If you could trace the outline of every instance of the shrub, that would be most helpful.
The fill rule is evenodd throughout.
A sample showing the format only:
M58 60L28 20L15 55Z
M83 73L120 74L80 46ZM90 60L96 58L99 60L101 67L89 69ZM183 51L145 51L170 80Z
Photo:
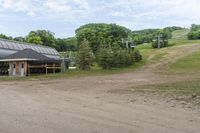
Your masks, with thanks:
M89 41L84 40L79 47L79 50L78 50L76 58L76 62L78 66L81 70L90 70L90 66L92 65L93 58L93 54L88 42Z
M187 35L188 39L191 40L195 40L200 39L200 25L192 24L191 27L190 31Z
M110 69L112 67L113 63L113 59L114 55L113 57L113 51L110 49L104 48L102 48L98 50L97 57L97 61L98 65L102 67L104 69Z
M188 36L189 41L190 40L193 40L200 39L200 30L196 30L198 31L190 31L187 36Z
M140 62L142 60L142 56L140 52L138 51L140 50L135 50L134 53L135 62Z
M102 48L98 51L97 57L97 61L98 65L102 67L103 69L107 69L123 67L132 65L133 64L137 61L138 62L142 60L142 57L139 51L138 50L132 51L125 50L119 49L121 50L113 50L109 48L110 49Z

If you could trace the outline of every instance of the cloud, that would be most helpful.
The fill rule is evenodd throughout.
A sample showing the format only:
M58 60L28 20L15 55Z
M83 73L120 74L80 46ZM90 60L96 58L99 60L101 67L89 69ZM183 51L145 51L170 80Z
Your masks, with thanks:
M37 25L34 27L42 27L56 29L64 29L60 27L65 27L65 31L68 32L67 29L71 31L81 25L88 23L116 23L127 27L133 30L154 27L158 28L161 27L173 25L188 26L192 23L200 23L200 0L135 0L0 0L0 14L1 24L3 24L6 30L6 24L9 22L10 25L16 25L16 21L25 23L32 23L33 24L29 26Z
M63 0L57 0L59 1L51 0L47 0L45 4L46 7L54 12L59 13L66 13L71 10L71 6L67 4L69 3L68 2Z
M17 0L19 1L13 0L2 0L1 3L0 7L5 10L7 10L17 12L24 12L28 15L33 16L35 16L34 9L33 11L34 7L33 4L31 0Z

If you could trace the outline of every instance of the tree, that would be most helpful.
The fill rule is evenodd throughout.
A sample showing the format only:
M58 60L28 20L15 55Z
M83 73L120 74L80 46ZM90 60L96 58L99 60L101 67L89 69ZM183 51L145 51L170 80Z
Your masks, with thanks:
M164 30L168 30L168 31L172 32L176 30L180 30L184 29L184 28L177 26L172 26L170 27L165 27Z
M146 29L142 30L134 31L132 33L132 38L134 42L134 44L138 45L139 44L148 43L152 42L153 38L155 35L159 30L160 29Z
M56 49L59 51L76 51L77 49L77 41L75 37L70 37L72 38L66 38L62 39L60 38L56 39L55 44L58 48Z
M43 43L40 36L39 36L34 32L33 31L29 33L26 39L27 41L27 42L31 43L40 44L42 45Z
M93 54L91 49L89 45L89 42L85 40L84 40L79 47L78 54L77 52L76 62L78 66L81 70L90 70L90 66L92 65L93 58Z
M113 62L114 54L112 50L113 49L107 48L100 48L98 51L97 58L97 62L100 67L102 67L102 69L111 69L113 65Z
M158 33L158 32L163 31L167 34L168 37L166 38L170 39L172 36L172 34L171 33L176 30L179 30L184 29L184 28L176 26L172 26L170 27L166 27L162 29L147 29L135 31L132 31L132 39L134 40L134 44L138 45L136 44L150 43L152 42L154 38Z
M0 34L0 38L5 39L11 40L14 39L10 36L7 36L3 34Z
M27 39L27 41L31 43L35 43L40 44L45 46L56 47L55 44L55 40L54 33L50 31L46 30L38 30L36 31L32 31L28 34Z
M200 39L200 25L192 24L191 27L190 31L187 35L188 39L191 40L195 40Z
M131 34L131 30L128 29L122 26L121 26L114 24L108 24L100 23L98 24L90 24L84 25L78 28L76 31L77 44L80 45L81 42L85 39L87 39L91 48L92 49L94 53L96 53L100 47L101 44L107 44L108 46L115 47L123 47L123 45L121 39L124 38L128 38Z
M21 42L26 42L26 39L24 37L20 36L19 37L15 37L13 40Z
M142 60L142 57L139 51L138 50L130 51L126 49L120 49L104 48L100 48L97 53L97 62L100 67L102 67L102 69L106 69L117 68L124 67L132 65L136 62L138 62Z

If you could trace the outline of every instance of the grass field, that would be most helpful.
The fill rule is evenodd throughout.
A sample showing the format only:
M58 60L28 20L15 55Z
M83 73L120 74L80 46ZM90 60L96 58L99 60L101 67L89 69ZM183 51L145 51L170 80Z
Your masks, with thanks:
M200 73L200 51L199 51L192 53L192 54L185 57L170 65L170 69L169 70L174 73L182 73L186 74L189 73L187 74L192 73Z

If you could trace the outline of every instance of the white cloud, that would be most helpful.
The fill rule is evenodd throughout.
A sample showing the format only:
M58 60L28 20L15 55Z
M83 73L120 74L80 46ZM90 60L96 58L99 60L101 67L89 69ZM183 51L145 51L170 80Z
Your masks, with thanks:
M47 0L45 4L46 5L48 9L52 10L53 12L60 13L65 13L69 11L70 11L71 7L72 6L68 5L68 2L63 0Z
M90 10L90 8L89 1L87 0L74 0L75 4L78 6L79 6L80 9L86 10Z
M33 4L31 0L17 0L19 1L13 0L2 0L1 3L1 5L0 5L4 10L8 10L16 12L25 12L27 15L34 16L35 14L33 10L34 8L33 9Z
M25 21L31 20L35 21L35 24L41 27L49 27L49 25L52 27L58 27L60 26L72 29L83 24L90 23L96 23L100 22L111 23L116 23L121 25L126 26L132 29L139 29L148 27L158 27L172 25L177 25L184 26L189 25L192 23L200 23L200 0L0 0L0 16L1 20L5 21L2 25L7 23L6 21L13 21L13 25L15 25L15 21L19 20L25 23ZM28 15L35 18L25 17L24 14ZM14 13L14 15L11 14Z

